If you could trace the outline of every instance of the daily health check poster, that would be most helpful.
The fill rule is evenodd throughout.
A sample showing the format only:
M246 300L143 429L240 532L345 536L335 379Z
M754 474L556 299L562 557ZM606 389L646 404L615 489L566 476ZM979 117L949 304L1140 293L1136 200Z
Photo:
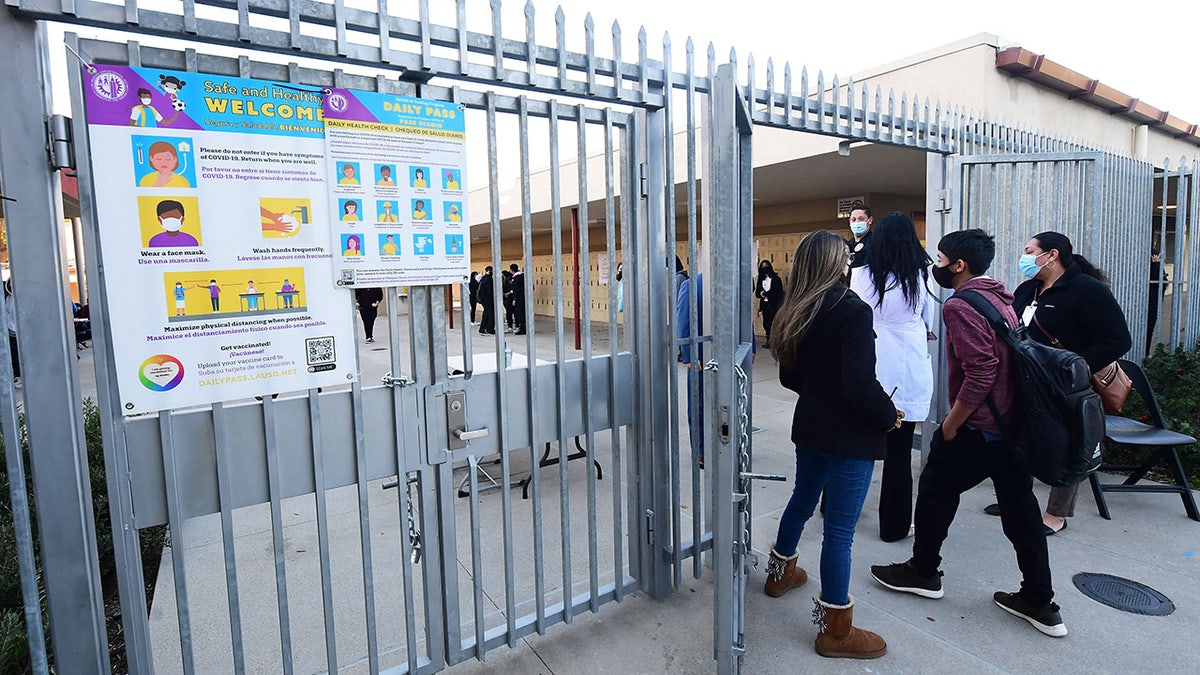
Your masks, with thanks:
M348 297L327 281L332 275L321 95L282 84L153 69L101 66L85 74L87 115L98 218L120 398L126 415L348 382L354 378L354 341Z
M466 161L464 107L458 104L334 88L325 92L324 109L326 128L327 165L335 283L340 286L431 285L461 283L469 274L469 229L467 224L464 173Z

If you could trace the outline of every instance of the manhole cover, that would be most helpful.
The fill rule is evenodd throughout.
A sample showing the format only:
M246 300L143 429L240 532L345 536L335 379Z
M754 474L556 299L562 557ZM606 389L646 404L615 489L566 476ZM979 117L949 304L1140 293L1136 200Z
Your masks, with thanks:
M1143 584L1127 579L1107 574L1093 573L1078 573L1073 578L1074 586L1087 597L1119 610L1142 615L1163 616L1171 614L1176 609L1171 600L1161 593Z

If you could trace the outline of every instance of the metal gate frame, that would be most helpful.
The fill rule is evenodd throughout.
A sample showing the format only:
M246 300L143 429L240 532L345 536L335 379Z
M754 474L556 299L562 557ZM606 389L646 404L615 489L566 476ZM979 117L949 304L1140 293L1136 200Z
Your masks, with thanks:
M694 98L707 98L713 154L706 200L723 191L732 199L709 203L710 275L733 281L719 292L737 296L751 228L749 143L743 137L756 124L927 150L930 193L930 242L953 224L947 181L953 154L1088 150L1076 144L991 122L964 110L879 91L817 76L812 87L806 68L794 93L790 64L783 67L783 87L777 90L774 64L767 60L765 89L757 88L754 58L747 59L745 87L739 85L736 53L722 69L720 95L713 47L707 47L708 76L694 74L692 42L688 40L686 73L673 70L670 39L664 39L662 61L651 60L643 30L636 61L621 60L620 28L614 24L613 59L595 58L593 23L585 22L587 47L582 53L566 50L563 13L556 14L556 44L544 47L534 38L532 5L526 8L525 41L502 38L499 1L492 2L492 30L487 35L466 31L465 1L457 0L457 26L432 25L425 0L416 19L389 16L383 2L377 12L286 0L184 0L182 15L86 0L5 0L12 13L0 19L0 36L14 57L0 65L0 92L17 101L41 87L43 110L49 110L46 29L23 18L74 23L278 54L375 68L423 82L436 75L459 81L582 98L634 108L627 124L622 193L642 198L622 201L623 240L644 264L631 269L637 412L627 442L638 494L627 513L631 562L640 588L656 598L679 586L688 557L695 577L701 575L700 554L715 542L738 545L737 561L721 553L714 611L715 650L722 670L736 669L742 645L740 627L746 551L736 512L742 479L736 472L749 470L749 444L717 446L719 414L737 410L736 364L744 364L749 315L746 307L718 302L715 283L705 293L714 310L711 335L687 335L693 348L712 340L719 383L708 391L708 447L715 448L713 531L696 519L691 543L681 537L677 382L669 358L681 340L670 327L668 304L650 295L653 288L676 288L671 277L675 239L672 94L688 94L688 223L690 260L697 260ZM43 356L26 364L33 474L47 570L47 596L58 666L65 672L104 672L108 667L81 421L62 424L61 411L76 410L79 389L63 300L66 296L56 229L12 227L13 274L21 288L16 310L22 351ZM10 224L60 222L55 169L29 170L28 160L44 151L41 115L15 114L8 117L0 161L6 192L21 198L5 205ZM130 430L106 417L106 449L124 607L136 606L140 574L132 492L126 481ZM233 72L269 69L273 80L329 82L359 88L397 86L386 79L317 71L294 64L257 65L241 55ZM196 71L228 67L228 61L187 49L182 52L126 45L124 60L159 59L164 67ZM1142 163L1106 154L1105 202L1144 175ZM447 309L439 294L416 293L413 326L423 321L435 332ZM357 386L351 402L358 460L365 454L361 415L367 398ZM144 625L125 611L129 650L149 654ZM543 104L490 95L471 102L489 111ZM151 448L169 448L177 421L170 416L151 430ZM438 474L421 482L422 499L437 500L449 484L440 470L425 468ZM410 387L389 392L395 409L430 405ZM423 95L444 100L470 99L473 94L454 87L423 86ZM196 5L236 12L236 21L198 18ZM489 636L476 657L497 644L516 641L511 614L506 636ZM417 368L431 378L444 363L444 348ZM318 408L309 394L310 440L320 437ZM288 30L261 29L250 18L287 19ZM211 412L223 427L239 412L217 406ZM304 35L303 26L333 29L333 38ZM649 393L665 381L672 396L666 403ZM437 514L422 509L422 527L437 528ZM523 633L546 630L543 610ZM445 663L472 655L451 645ZM286 404L263 403L264 422ZM605 366L613 379L620 370L615 352ZM271 469L273 501L281 488L276 469ZM98 261L94 238L88 239L87 260ZM720 239L737 244L724 252L710 245ZM437 670L438 662L412 664L409 669ZM111 372L97 372L99 386L112 381ZM223 478L221 503L227 505L230 485ZM110 336L100 331L97 347L105 350ZM554 620L569 621L574 610L565 608ZM173 481L182 467L164 466ZM624 583L617 584L612 597L621 599ZM211 441L227 452L228 439ZM367 477L359 460L357 483ZM1119 232L1108 241L1127 243Z

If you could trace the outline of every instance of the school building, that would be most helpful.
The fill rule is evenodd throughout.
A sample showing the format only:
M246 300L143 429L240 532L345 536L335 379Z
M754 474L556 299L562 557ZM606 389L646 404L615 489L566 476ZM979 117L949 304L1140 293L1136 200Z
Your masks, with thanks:
M954 105L965 115L1002 121L1017 128L1075 140L1079 143L1174 169L1200 155L1200 127L1104 83L1101 73L1082 73L990 34L980 34L853 75L856 93L864 83L871 98L878 87L886 106L891 91L898 114L902 106ZM909 213L923 236L926 213L937 209L937 188L927 184L927 153L921 150L841 139L759 126L753 134L753 193L756 258L771 260L778 273L786 276L795 246L806 233L827 228L849 237L845 208L851 199L863 199L878 218L892 210ZM534 306L538 315L554 314L554 259L552 255L550 170L532 171L529 198L532 205ZM615 266L605 251L603 180L590 180L589 210L592 319L603 322L608 317L608 284ZM566 315L573 315L572 216L578 205L577 165L564 162L560 169ZM520 180L500 186L503 264L522 263L522 190ZM1166 224L1165 270L1175 279L1175 179L1168 179L1166 205L1161 178L1154 183L1153 209L1145 214L1145 225L1158 243L1161 224ZM482 187L471 192L473 269L480 271L490 262L489 188ZM674 147L675 202L679 255L688 264L685 131L676 131ZM604 156L588 156L588 176L604 176ZM697 149L696 166L701 175L706 164L703 144ZM826 99L832 99L831 76L826 76ZM1045 229L1054 228L1053 214L1046 214ZM809 73L810 91L815 91L816 73ZM848 96L843 81L841 101Z

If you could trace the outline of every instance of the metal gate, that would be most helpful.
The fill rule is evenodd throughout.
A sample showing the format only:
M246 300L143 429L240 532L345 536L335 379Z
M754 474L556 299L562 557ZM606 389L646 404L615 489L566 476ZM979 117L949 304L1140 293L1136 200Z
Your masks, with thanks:
M749 562L753 335L747 289L753 271L751 134L754 124L929 151L930 243L961 224L950 179L959 169L954 154L1088 151L982 120L955 109L810 76L784 67L782 88L769 60L762 89L752 57L740 82L736 54L720 70L710 44L705 74L697 73L690 39L682 72L674 65L669 37L656 60L642 31L636 59L622 59L620 26L613 26L612 58L596 57L594 24L585 21L585 49L568 51L561 10L552 44L536 39L533 5L526 5L523 41L504 38L499 0L492 0L490 32L468 31L465 0L457 0L453 25L435 24L424 0L415 19L333 3L186 0L178 10L91 1L8 0L0 34L12 57L0 66L0 92L13 101L47 89L47 35L29 19L72 23L229 48L231 54L68 37L76 120L48 125L58 167L77 165L90 286L105 289L90 175L104 167L86 153L87 128L80 109L81 64L120 64L255 78L319 88L332 86L458 102L473 112L487 138L490 263L497 270L516 259L525 270L527 336L472 339L465 301L456 311L450 288L387 291L388 355L377 387L364 357L358 381L339 390L298 392L126 419L114 394L113 337L101 291L93 294L99 398L126 648L132 672L367 668L429 673L488 652L640 590L659 599L681 585L684 571L702 577L704 551L714 551L714 655L722 672L735 672L746 647L742 617ZM60 221L57 172L29 169L45 150L44 103L7 116L0 155L13 254L17 321L27 383L22 397L0 386L5 438L16 438L16 399L25 401L55 663L61 672L106 672L105 625L81 417L80 396L57 231L25 224ZM1149 177L1148 165L1105 154L1087 156L1102 196L1086 208L1132 214L1143 206L1128 188ZM170 567L159 580L153 616L147 609L138 530L162 523L171 525ZM1150 237L1105 222L1096 236L1118 266ZM30 536L19 532L28 624L40 625ZM675 253L712 279L699 294L694 283L679 313ZM685 343L706 365L681 391L675 353ZM500 168L516 164L518 207L502 202ZM599 284L602 264L625 263L624 312L617 283ZM578 354L566 347L566 310L582 308ZM705 414L703 430L682 428L685 400ZM567 262L568 218L586 262ZM1117 298L1144 304L1147 287L1131 284ZM37 630L30 633L36 670L46 672ZM8 444L9 476L21 476L21 455ZM517 499L508 486L523 475L532 499ZM499 366L510 349L526 357L526 365ZM698 184L704 174L706 219L700 219ZM676 153L676 125L685 118L684 149ZM539 146L548 158L549 171L533 170ZM568 273L577 277L578 298L565 296ZM702 436L710 454L707 469L695 450ZM12 491L18 526L24 492ZM67 156L72 128L78 161ZM676 178L678 154L687 176Z

